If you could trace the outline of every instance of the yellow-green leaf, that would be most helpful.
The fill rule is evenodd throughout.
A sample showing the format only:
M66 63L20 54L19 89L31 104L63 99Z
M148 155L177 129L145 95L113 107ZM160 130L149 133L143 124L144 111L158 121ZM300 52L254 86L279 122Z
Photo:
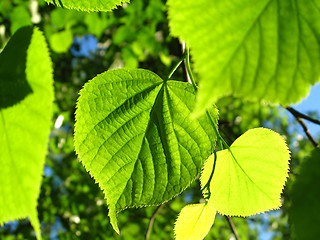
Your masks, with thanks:
M320 0L299 0L295 1L289 0L197 0L169 0L168 5L171 33L183 39L190 47L194 62L194 68L199 78L199 88L195 110L199 114L221 97L228 95L233 95L251 100L258 100L263 99L275 103L279 103L284 105L299 101L309 93L309 87L317 82L320 76Z
M52 65L46 43L42 33L36 28L26 27L18 30L12 37L0 55L0 225L8 221L29 217L37 235L38 239L41 239L40 228L37 211L37 200L39 195L45 158L50 130L54 96L53 87L53 82Z
M101 11L111 11L115 9L119 6L124 3L128 3L131 1L129 0L76 0L78 1L70 0L46 0L46 2L51 3L57 6L69 9L73 9L81 11L85 11L89 12L96 11L94 12Z
M185 206L181 211L177 220L175 224L175 235L177 240L201 240L206 236L210 229L215 219L216 211L212 204L208 203L202 203L200 204L194 204Z
M210 198L218 212L225 215L248 216L270 210L279 208L281 205L280 201L281 193L288 175L288 170L290 154L287 146L283 138L278 134L268 129L262 128L256 128L248 131L238 138L230 147L231 152L228 150L218 151L214 173L210 184L211 198ZM203 186L207 184L213 168L214 155L207 158L201 178L201 182Z

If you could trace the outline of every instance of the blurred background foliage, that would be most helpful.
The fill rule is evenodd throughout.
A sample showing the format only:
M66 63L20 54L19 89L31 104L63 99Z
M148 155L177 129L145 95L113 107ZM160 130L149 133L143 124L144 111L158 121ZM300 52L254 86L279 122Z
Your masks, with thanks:
M181 45L177 39L170 37L166 13L165 0L135 0L110 13L86 13L63 9L47 4L42 0L0 0L0 49L2 49L12 34L22 26L31 25L37 26L43 31L48 42L54 66L55 92L55 108L53 121L38 209L42 228L43 238L53 240L86 239L145 239L152 216L157 212L149 239L174 239L173 226L179 212L188 203L198 203L202 198L198 180L182 194L159 208L153 207L127 210L119 214L120 236L115 233L109 223L108 210L103 195L98 186L85 170L74 153L73 140L74 115L76 99L84 83L98 74L109 69L122 67L131 68L145 68L155 72L161 77L166 77L182 54ZM285 136L292 152L290 176L283 195L284 206L279 210L245 219L239 218L232 218L240 239L292 239L288 217L288 210L290 206L290 196L288 192L299 170L299 165L310 153L313 148L312 144L305 139L299 125L291 118L287 114L283 108L266 104L245 102L229 97L220 100L217 105L220 113L220 132L229 144L248 129L263 126L270 128ZM0 239L36 239L28 219L9 223L0 228ZM222 216L218 215L213 226L206 239L235 239L226 219ZM185 81L185 71L183 67L175 72L173 79ZM316 112L311 114L318 116Z

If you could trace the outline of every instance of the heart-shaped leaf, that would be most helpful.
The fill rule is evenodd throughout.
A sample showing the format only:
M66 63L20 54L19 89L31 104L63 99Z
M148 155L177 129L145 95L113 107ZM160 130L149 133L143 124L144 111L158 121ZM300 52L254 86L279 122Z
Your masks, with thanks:
M211 120L206 115L194 121L189 117L194 105L195 91L190 83L175 81L164 81L154 73L143 69L129 70L118 69L105 72L87 83L81 93L77 104L75 134L75 147L79 157L86 168L96 180L105 193L109 209L109 215L114 229L118 232L116 217L118 212L128 207L137 207L149 205L158 205L177 195L192 183L198 175L206 158L210 155L215 145L216 137ZM216 125L217 117L217 110L212 107L211 112Z
M217 157L214 172L210 184L211 195L210 200L214 205L218 212L225 215L248 216L270 210L279 208L281 204L280 199L284 184L288 176L289 158L289 150L283 138L278 134L268 129L260 128L249 130L238 138L234 142L230 147L230 152L228 149L217 152ZM201 178L201 183L204 187L209 179L213 168L214 154L207 159Z
M175 235L177 240L200 240L204 238L207 234L211 228L211 227L214 222L216 211L213 206L213 205L207 202L208 203L194 204L185 206L181 211L177 220L175 224Z

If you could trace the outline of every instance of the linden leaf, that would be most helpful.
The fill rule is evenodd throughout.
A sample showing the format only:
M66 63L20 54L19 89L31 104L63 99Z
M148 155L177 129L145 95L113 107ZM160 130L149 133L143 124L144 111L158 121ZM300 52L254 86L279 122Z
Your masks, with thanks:
M211 227L214 222L216 211L212 204L206 203L200 204L194 204L185 206L181 211L177 220L175 224L175 235L177 240L200 240L204 238L207 234L211 228Z
M192 183L198 175L206 158L210 155L215 145L216 137L212 123L208 117L204 116L196 120L190 119L190 114L193 108L195 97L195 91L191 84L172 80L164 81L155 74L149 71L140 69L130 70L118 69L105 72L87 83L81 92L77 105L75 131L75 147L79 158L104 191L109 209L109 215L114 229L119 232L116 219L117 213L128 207L139 207L149 205L158 205L177 195ZM213 107L211 111L215 124L217 121L217 110Z
M96 11L94 12L101 11L111 11L115 9L119 6L124 3L128 3L131 1L129 0L79 0L75 1L73 0L46 0L46 2L51 3L57 6L69 9L73 9L81 11L85 11L89 12Z
M37 28L26 27L18 30L12 37L0 55L0 174L0 225L6 222L28 217L35 230L38 239L41 239L40 228L37 211L37 200L39 195L45 157L47 150L47 144L50 132L54 93L53 84L52 64L45 40L42 34Z
M228 150L218 151L214 173L210 185L211 198L210 198L218 212L224 215L248 216L273 209L279 208L281 204L280 201L281 193L288 175L289 160L290 156L288 148L283 138L278 134L268 129L260 128L256 128L248 131L235 140L230 147L231 152ZM206 185L210 177L213 167L214 155L211 155L206 162L202 173L201 180L202 186Z
M297 176L294 182L290 191L290 199L292 203L289 210L289 219L292 224L292 230L298 240L313 239L318 239L320 232L319 226L320 220L319 210L320 211L319 205L320 193L319 189L320 183L320 149L314 149L310 157L306 159L306 161L302 163L300 172Z
M251 100L258 100L263 99L271 102L285 105L297 102L308 94L310 86L314 84L320 79L320 0L301 0L297 1L285 0L197 0L168 0L169 22L172 34L183 39L190 46L195 66L195 71L199 77L199 86L195 114L203 113L206 108L223 96L232 95Z

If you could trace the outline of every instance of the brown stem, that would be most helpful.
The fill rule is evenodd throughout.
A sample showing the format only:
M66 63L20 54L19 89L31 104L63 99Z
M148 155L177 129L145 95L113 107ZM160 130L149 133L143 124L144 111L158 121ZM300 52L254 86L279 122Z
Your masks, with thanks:
M225 215L225 217L227 220L229 224L230 228L232 231L234 235L236 240L240 240L239 236L234 225L232 220L229 216Z
M291 107L287 107L286 109L292 114L295 116L296 116L303 119L307 120L316 124L320 125L320 121L316 119L314 119L304 114L299 112Z
M146 236L146 238L144 239L149 240L153 226L154 221L156 216L164 205L163 203L162 205L158 206L151 218L149 224Z
M309 120L310 122L310 118L307 116L303 114L302 114L290 107L285 108L293 115L302 127L306 135L311 142L314 146L316 148L320 147L319 146L318 144L312 136L308 128L305 123L304 124L303 118ZM312 123L313 122L318 121L313 119Z

